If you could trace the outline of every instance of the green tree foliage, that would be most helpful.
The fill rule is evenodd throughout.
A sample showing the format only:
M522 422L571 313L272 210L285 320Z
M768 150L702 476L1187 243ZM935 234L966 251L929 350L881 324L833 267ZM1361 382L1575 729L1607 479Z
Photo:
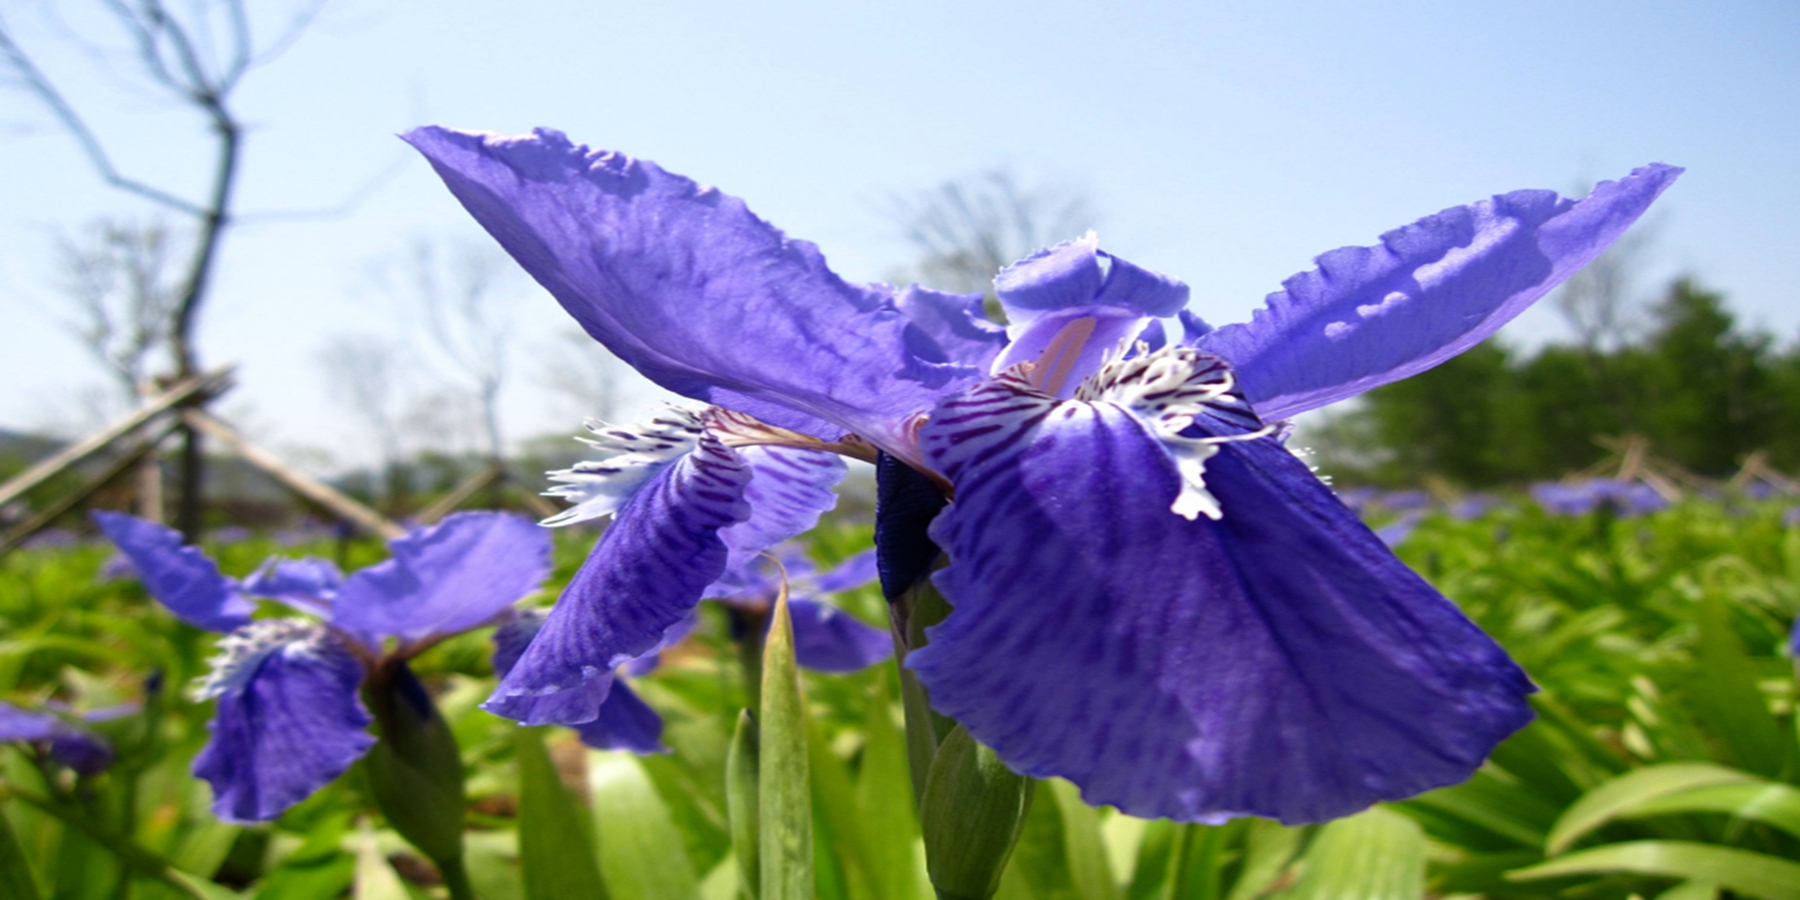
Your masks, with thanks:
M1323 452L1325 468L1351 480L1408 484L1430 475L1472 487L1556 478L1599 461L1607 452L1595 438L1629 434L1646 436L1658 455L1703 475L1727 476L1753 451L1766 450L1778 466L1800 464L1800 345L1779 349L1770 333L1742 327L1719 294L1685 278L1672 282L1662 300L1650 309L1650 327L1639 337L1611 347L1552 343L1526 355L1491 341L1426 373L1370 392L1359 406L1314 430L1310 440Z

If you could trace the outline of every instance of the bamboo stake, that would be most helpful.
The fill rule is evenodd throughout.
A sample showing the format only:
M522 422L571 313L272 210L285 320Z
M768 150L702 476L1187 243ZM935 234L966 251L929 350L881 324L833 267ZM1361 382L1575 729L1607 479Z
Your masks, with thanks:
M35 487L136 430L158 415L198 394L218 394L229 386L230 366L182 380L106 428L61 450L0 485L0 507L16 499Z
M10 551L134 467L147 456L153 457L157 445L178 427L178 423L171 420L166 422L148 438L110 463L103 471L77 489L60 498L33 515L20 525L0 537L0 555Z
M405 529L366 506L330 487L292 468L270 453L254 445L227 424L198 409L187 409L182 412L182 420L191 427L227 444L246 461L268 473L290 489L371 533L390 539L404 535Z
M505 473L504 465L500 463L491 463L456 486L447 494L422 510L416 517L423 524L433 524L459 507L481 490L501 479Z

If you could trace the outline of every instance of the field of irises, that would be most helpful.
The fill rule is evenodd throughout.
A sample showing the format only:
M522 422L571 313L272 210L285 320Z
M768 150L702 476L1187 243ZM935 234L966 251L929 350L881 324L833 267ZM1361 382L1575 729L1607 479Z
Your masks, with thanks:
M1069 898L1669 897L1800 898L1800 771L1790 630L1800 603L1800 531L1785 522L1783 501L1691 500L1643 514L1606 502L1579 514L1556 513L1523 497L1435 511L1370 512L1408 527L1383 531L1401 557L1459 605L1531 673L1536 721L1503 743L1472 780L1321 825L1290 827L1249 817L1212 825L1140 820L1085 805L1067 782L1038 783L996 896L1010 900ZM732 813L742 781L726 777L753 678L761 678L757 627L768 608L745 602L704 604L698 627L630 679L631 690L664 722L659 736L617 721L611 735L519 726L477 708L495 688L493 620L422 648L409 662L455 739L465 796L458 811L409 798L440 817L434 822L393 822L376 751L268 824L232 824L214 815L214 793L192 774L215 714L213 658L246 637L218 638L169 614L100 539L13 553L0 563L0 727L21 738L0 747L0 898L442 897L449 886L419 845L460 829L467 893L484 898L734 898L746 880ZM798 635L816 897L882 900L933 897L908 764L899 679L879 647L841 620L834 645L816 626L848 615L885 630L887 614L880 590L855 573L869 526L836 521L787 557L792 599ZM382 561L389 551L375 541L287 546L258 537L204 545L228 577L301 577L299 570L261 566L270 555L330 557L345 573ZM520 609L549 604L589 551L593 532L557 531L552 576ZM538 617L504 613L501 637ZM587 742L666 752L589 749ZM376 708L377 729L398 728Z

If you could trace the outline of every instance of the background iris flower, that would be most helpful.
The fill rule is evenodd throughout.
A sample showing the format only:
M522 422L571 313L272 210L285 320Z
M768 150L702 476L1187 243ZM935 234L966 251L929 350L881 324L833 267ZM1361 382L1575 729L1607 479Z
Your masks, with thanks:
M460 513L390 541L392 558L344 577L327 561L272 559L243 582L222 575L214 563L170 528L122 514L96 512L96 522L136 566L150 594L188 624L224 634L213 671L196 689L199 697L218 701L210 740L194 761L194 774L213 786L215 815L231 821L270 820L341 774L376 742L367 729L373 720L360 692L368 679L390 687L375 700L411 704L416 719L433 718L431 703L405 662L441 639L491 622L540 585L550 571L548 534L522 517L486 512ZM269 597L313 618L251 619L252 596Z
M53 760L81 775L90 776L105 770L113 761L113 751L110 741L86 727L86 723L107 721L136 713L139 708L134 704L113 706L95 710L78 716L52 702L39 709L27 709L0 700L0 741L16 741L40 746Z
M1251 321L1215 330L1186 310L1186 284L1102 252L1092 235L1039 252L996 276L1006 327L983 318L980 297L844 282L811 244L788 239L731 197L640 160L578 146L552 130L514 138L427 128L407 134L466 208L597 340L659 385L712 406L600 435L616 456L582 470L584 512L617 517L487 708L530 723L593 721L621 663L649 652L738 561L812 525L840 475L833 453L880 462L884 504L877 521L884 585L892 601L927 577L954 609L904 660L943 712L1022 774L1067 777L1089 801L1137 815L1206 822L1249 813L1295 822L1321 820L1467 778L1495 744L1530 719L1525 674L1438 592L1405 567L1282 442L1284 419L1433 367L1483 340L1614 241L1681 172L1648 165L1577 200L1523 190L1446 210L1384 235L1379 245L1332 250L1274 294Z

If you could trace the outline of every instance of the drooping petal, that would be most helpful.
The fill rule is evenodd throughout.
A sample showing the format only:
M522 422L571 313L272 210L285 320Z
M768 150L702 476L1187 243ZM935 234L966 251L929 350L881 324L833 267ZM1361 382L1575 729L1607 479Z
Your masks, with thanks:
M242 582L242 589L245 594L276 599L299 611L324 618L329 616L332 602L343 580L342 572L331 561L315 557L292 558L272 557Z
M573 726L584 744L597 749L629 751L640 754L667 753L660 741L663 725L662 717L636 694L623 679L616 679L594 720Z
M613 681L615 667L649 652L698 604L703 590L723 573L728 552L719 532L749 516L744 494L751 477L749 466L711 435L705 435L694 452L666 470L632 498L601 537L591 556L569 583L544 626L483 708L526 724L578 724L596 719Z
M889 658L893 652L893 639L887 631L874 628L824 602L803 598L790 598L789 606L794 634L796 660L800 666L817 671L836 673L856 671Z
M193 773L213 786L215 815L232 822L268 821L340 775L374 744L366 729L371 720L358 695L364 666L335 638L320 626L289 620L261 620L233 634L220 643L222 657L200 691L201 697L218 699L211 739L194 761Z
M1318 268L1289 278L1248 323L1227 326L1202 338L1199 347L1224 357L1239 372L1244 392L1266 421L1282 419L1429 369L1482 341L1588 262L1620 236L1683 170L1659 164L1640 168L1618 181L1600 183L1587 198L1575 202L1548 191L1519 191L1444 211L1383 235L1380 246L1340 248L1316 258Z
M745 585L746 573L757 569L761 553L816 526L820 515L836 506L837 498L834 489L848 471L841 457L825 452L773 446L740 447L737 454L750 468L752 476L743 494L751 509L746 520L722 529L719 535L729 551L724 577L707 589L706 596L721 596Z
M903 447L898 422L930 406L942 392L979 374L968 367L922 360L907 349L908 318L892 306L888 289L853 285L833 274L815 245L790 239L749 211L741 201L643 161L574 144L560 133L544 129L519 137L457 132L435 127L412 130L404 138L424 154L462 204L595 338L647 378L677 393L750 414L782 427L819 435L824 421L885 446Z
M1003 392L977 390L941 405L921 433L926 459L954 483L957 495L930 529L952 561L932 578L955 609L908 658L938 710L958 720L1018 772L1072 779L1092 804L1113 804L1132 815L1202 822L1249 813L1294 822L1321 820L1467 778L1496 743L1529 720L1525 675L1448 601L1406 568L1288 451L1270 437L1222 443L1206 467L1206 483L1224 514L1186 519L1171 512L1183 479L1147 423L1115 402L1010 402Z
M354 573L342 584L333 608L332 624L359 636L391 636L410 643L438 635L456 634L483 624L541 585L550 572L550 533L521 516L492 512L463 512L389 542L392 558Z
M217 565L196 547L183 545L180 533L171 528L124 514L95 510L92 518L137 568L148 592L181 620L197 627L217 632L227 632L247 624L255 606L239 592L237 583L219 573Z

